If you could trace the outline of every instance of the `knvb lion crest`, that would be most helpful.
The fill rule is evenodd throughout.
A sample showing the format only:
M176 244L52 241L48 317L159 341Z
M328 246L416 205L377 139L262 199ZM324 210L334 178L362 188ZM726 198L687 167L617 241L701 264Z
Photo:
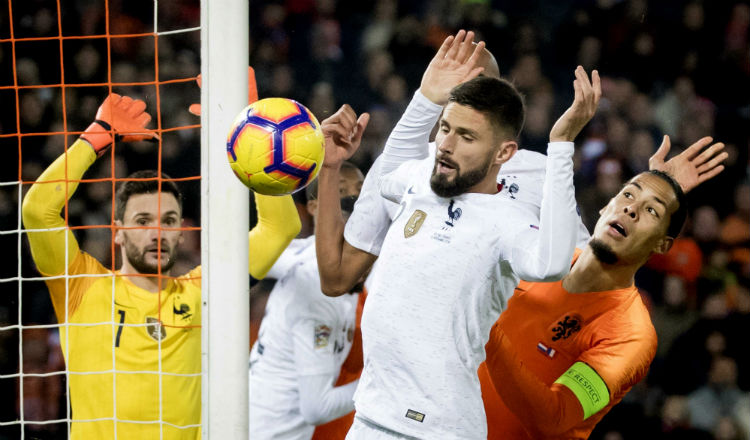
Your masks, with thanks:
M554 334L551 341L557 341L561 339L566 339L580 330L583 323L583 320L581 316L577 314L569 314L558 320L557 324L553 326L551 330Z
M423 224L425 220L427 215L424 211L416 210L409 219L406 223L404 227L404 237L408 238L414 235L419 231Z
M149 336L155 340L158 341L162 340L166 338L166 330L158 319L153 317L146 317L146 324L147 322L146 330Z

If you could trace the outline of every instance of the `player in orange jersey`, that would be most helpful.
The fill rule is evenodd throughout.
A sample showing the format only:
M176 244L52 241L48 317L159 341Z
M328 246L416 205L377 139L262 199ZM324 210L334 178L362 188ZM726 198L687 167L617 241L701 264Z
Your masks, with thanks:
M663 159L669 148L668 138L651 161L652 167L665 169L675 176L656 170L641 173L629 181L602 210L591 240L583 250L577 250L569 274L560 281L549 283L520 283L503 314L493 327L486 349L487 359L479 370L488 422L489 438L524 438L585 439L606 413L646 374L656 350L656 335L647 310L634 284L634 273L654 254L667 252L683 225L686 215L685 191L721 172L726 153L717 154L724 146L718 143L697 155L712 139L704 138L665 166Z

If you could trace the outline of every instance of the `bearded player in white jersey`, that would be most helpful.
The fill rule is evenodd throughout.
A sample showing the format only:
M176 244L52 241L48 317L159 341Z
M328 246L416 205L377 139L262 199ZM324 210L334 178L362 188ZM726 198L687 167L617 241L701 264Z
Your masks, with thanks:
M251 351L249 378L249 433L252 440L310 440L316 426L345 415L354 409L352 398L357 381L342 386L334 387L339 371L351 348L355 332L359 285L349 290L354 293L333 298L322 295L316 260L314 236L302 239L295 239L274 264L267 276L278 280L270 294L258 338ZM359 168L344 162L338 187L343 212L351 212L364 178ZM314 219L317 213L317 180L307 187L307 209Z
M572 182L572 140L594 114L600 94L598 75L593 73L593 86L581 68L576 73L574 104L552 128L540 221L537 214L514 203L500 191L495 179L501 166L515 153L517 136L524 116L521 98L509 83L491 78L476 78L454 89L440 121L437 158L401 163L422 153L419 146L387 145L381 160L384 174L379 181L382 194L401 205L385 238L377 271L373 276L362 322L365 367L355 397L357 417L350 433L351 438L410 437L433 438L486 438L486 427L476 370L483 357L489 326L496 320L520 277L542 280L557 279L566 273L574 247L577 221ZM357 118L346 106L322 124L327 138L327 158L320 176L320 211L331 218L320 218L317 228L318 258L322 276L324 270L352 270L351 261L341 264L343 222L333 202L338 163L353 152L368 117ZM454 38L447 39L425 74L420 92L435 104L447 102L446 90L477 75L481 69L474 68L483 42L468 56L472 35L461 32ZM324 293L338 293L324 284Z
M366 268L373 264L379 254L385 235L400 204L388 201L381 196L378 184L382 161L380 155L375 161L366 177L354 210L344 227L342 247L340 252L360 262L355 268ZM539 216L546 165L546 155L519 147L518 151L501 167L496 179L501 193L517 203L526 206ZM429 142L430 134L443 109L443 105L432 102L418 90L387 140L387 144L409 144L420 156L415 158L434 157L437 149L435 142ZM330 290L346 289L361 277L360 271L340 270L336 269L321 270L323 284ZM481 75L500 79L499 65L493 55L486 48L481 51L477 64L484 68ZM579 216L576 247L582 248L591 236Z

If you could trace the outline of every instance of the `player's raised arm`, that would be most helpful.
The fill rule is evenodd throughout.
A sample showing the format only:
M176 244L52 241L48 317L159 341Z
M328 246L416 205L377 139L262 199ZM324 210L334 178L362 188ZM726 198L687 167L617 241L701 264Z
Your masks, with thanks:
M529 281L549 281L561 279L568 271L575 247L578 222L574 193L572 156L574 151L574 139L595 114L601 94L601 83L597 70L592 71L591 80L580 65L575 72L574 88L575 92L574 102L556 122L551 130L539 225L531 225L517 237L513 247L511 261L514 270L523 279Z
M318 177L318 214L315 227L317 261L321 280L321 289L326 295L337 296L344 294L366 273L375 260L375 256L355 248L345 242L343 233L345 224L340 205L339 189L340 169L342 162L352 156L359 146L364 131L369 120L369 114L365 113L358 116L350 106L344 105L330 117L322 121L321 125L325 138L325 158Z
M66 223L60 214L67 199L72 196L85 172L99 156L103 155L112 144L115 138L126 142L159 139L152 130L145 128L151 118L145 111L146 105L142 100L134 100L129 97L113 94L106 98L98 110L95 120L64 154L59 157L48 167L31 187L23 201L22 210L23 223L26 229L33 230L59 228L52 231L29 231L28 236L33 258L39 271L46 275L58 275L65 272L66 252L68 263L72 263L79 250L78 244L70 230L64 229Z
M714 139L710 137L705 137L692 144L680 154L665 162L665 158L669 152L671 145L669 136L665 135L662 143L657 151L649 158L649 169L663 171L667 173L678 182L685 194L702 183L716 176L724 170L722 163L728 157L728 153L724 151L724 143L718 142L705 149Z
M292 240L298 235L301 229L301 222L293 198L289 195L280 197L276 196L266 196L255 193L255 198L258 215L258 222L249 233L249 274L256 279L264 278L273 265Z

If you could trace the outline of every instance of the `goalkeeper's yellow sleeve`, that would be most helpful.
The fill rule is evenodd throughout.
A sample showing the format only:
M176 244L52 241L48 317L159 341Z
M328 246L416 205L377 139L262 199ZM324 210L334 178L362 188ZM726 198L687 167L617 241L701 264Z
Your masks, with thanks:
M58 275L65 272L66 254L68 264L72 263L79 251L78 243L69 229L65 229L65 222L61 215L61 211L66 202L74 193L82 176L98 157L90 145L79 139L64 154L59 157L48 167L31 187L23 200L22 209L23 224L26 229L38 229L61 228L53 231L27 232L33 259L39 271L45 275ZM67 175L65 169L67 164Z
M262 279L267 273L284 250L297 235L301 229L301 222L294 202L291 196L266 196L255 193L255 198L258 215L258 223L249 233L249 274L256 279Z

